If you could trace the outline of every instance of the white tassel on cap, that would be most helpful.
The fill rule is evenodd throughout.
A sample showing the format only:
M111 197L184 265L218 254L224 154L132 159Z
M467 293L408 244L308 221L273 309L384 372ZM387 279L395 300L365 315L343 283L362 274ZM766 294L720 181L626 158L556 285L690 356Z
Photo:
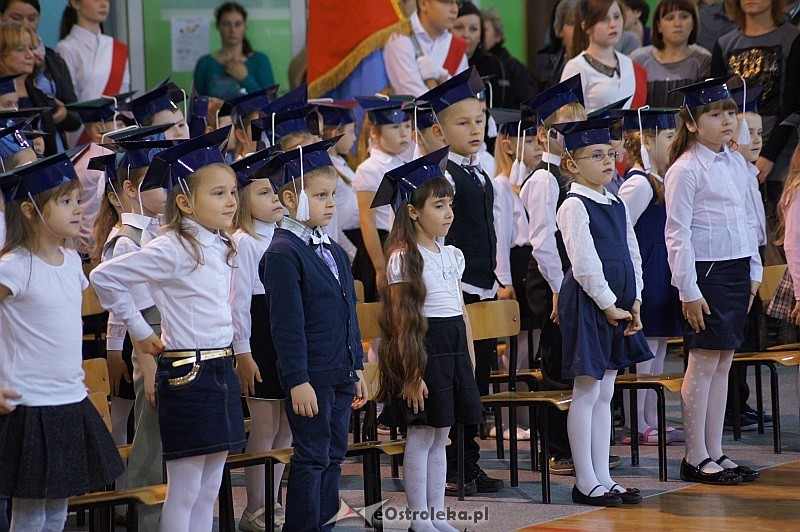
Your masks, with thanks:
M519 176L522 172L521 167L523 166L520 160L521 134L521 127L522 123L521 120L518 124L518 130L516 139L515 154L515 158L510 170L509 181L512 185L519 186L524 176ZM525 139L522 139L523 143ZM524 144L523 145L524 150Z
M301 189L298 197L298 201L296 217L297 220L302 222L310 220L310 211L309 200L304 188L304 174L303 151L302 146L299 147L300 153L300 175Z
M496 122L493 117L489 114L487 125L487 131L486 136L489 138L496 138L498 134L498 130Z
M649 173L651 166L649 155L644 143L644 137L641 112L643 110L649 109L649 105L646 105L637 109L638 121L639 121L640 141L640 156L642 161L642 165L645 172Z
M420 143L419 142L421 138L421 131L418 125L418 106L415 105L413 114L414 118L414 127L416 131L415 138L415 144L412 156L412 160L415 160L421 157Z
M749 130L749 126L746 119L746 112L745 112L747 100L747 84L744 78L741 78L743 83L742 117L739 127L736 143L741 146L746 146L750 144L752 140Z

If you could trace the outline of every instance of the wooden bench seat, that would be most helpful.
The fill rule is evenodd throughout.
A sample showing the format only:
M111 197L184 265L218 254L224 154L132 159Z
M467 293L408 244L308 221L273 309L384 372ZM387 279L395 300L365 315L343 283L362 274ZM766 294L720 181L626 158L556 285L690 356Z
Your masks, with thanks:
M103 530L108 529L112 509L117 505L127 505L127 521L126 530L130 532L138 532L138 507L143 504L148 506L162 504L166 498L167 484L109 491L95 492L70 498L68 504L68 512L89 510L90 514L91 530Z

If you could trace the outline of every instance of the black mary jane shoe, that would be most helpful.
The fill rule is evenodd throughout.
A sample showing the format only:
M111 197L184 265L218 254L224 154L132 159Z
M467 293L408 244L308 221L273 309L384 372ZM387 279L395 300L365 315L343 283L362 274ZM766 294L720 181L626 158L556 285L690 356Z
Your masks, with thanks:
M680 474L680 478L685 481L702 483L714 485L735 485L742 482L742 476L730 469L724 469L718 472L708 473L703 472L702 468L706 465L714 461L710 458L706 458L697 466L693 466L683 459L681 463Z
M610 492L618 495L621 499L624 504L638 504L642 501L642 497L639 488L622 488L619 484L614 484L611 489Z
M572 492L572 499L574 503L603 507L617 507L621 505L623 501L619 493L603 492L605 488L601 485L597 485L590 491L589 495L585 495L578 490L577 486L574 486ZM603 494L598 496L593 496L591 495L597 491Z
M731 471L741 476L743 482L750 482L754 481L760 477L760 472L752 469L747 466L739 465L733 468L726 468L726 470ZM715 462L723 468L722 463L726 460L731 460L725 455L723 455L719 458Z

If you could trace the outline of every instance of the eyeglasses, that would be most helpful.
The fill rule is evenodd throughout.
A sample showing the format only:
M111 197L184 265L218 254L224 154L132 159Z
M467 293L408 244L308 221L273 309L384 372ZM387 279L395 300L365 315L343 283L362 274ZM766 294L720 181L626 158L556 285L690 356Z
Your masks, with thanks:
M594 162L599 163L604 162L607 157L614 161L615 161L617 157L617 151L612 150L605 153L598 151L594 152L589 155L581 157L575 157L575 159L582 159L591 158Z
M463 1L459 0L436 0L440 3L448 5L453 6L453 5L460 9L463 5Z

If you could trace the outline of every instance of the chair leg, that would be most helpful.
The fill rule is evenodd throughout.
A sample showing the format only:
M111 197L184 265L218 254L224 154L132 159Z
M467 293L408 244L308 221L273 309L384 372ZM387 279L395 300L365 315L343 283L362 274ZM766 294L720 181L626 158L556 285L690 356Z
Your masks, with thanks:
M666 411L664 390L661 386L654 388L657 395L657 408L659 439L658 443L659 465L659 479L664 482L667 481L667 460L666 437Z
M760 434L764 434L764 419L762 379L761 376L761 366L756 364L755 368L756 397L757 402L756 411L757 409L758 433Z
M353 411L351 415L351 422L352 426L353 438L354 443L361 443L361 415L362 409L358 409Z
M265 522L266 532L275 532L274 515L274 506L273 502L274 498L274 464L274 460L271 458L267 458L265 462L265 512L264 516Z
M529 408L529 416L531 427L531 471L538 471L542 465L540 463L539 448L540 442L538 430L537 416L539 408L531 405ZM549 468L549 464L545 464L548 468ZM545 426L545 432L547 429Z
M777 368L771 361L767 366L770 372L771 397L773 413L773 428L774 450L775 454L781 454L782 450L780 413L779 390Z
M465 500L465 479L464 446L464 427L462 423L457 423L457 464L458 486L458 500L461 501Z
M549 460L549 431L547 427L548 417L548 406L544 406L540 408L543 421L544 430L542 431L541 450L541 457L540 461L541 467L542 491L542 504L550 504L550 483Z
M392 478L396 479L400 478L399 471L399 465L400 455L393 455L391 458L391 474ZM397 428L395 427L390 427L390 439L394 440L398 439Z
M637 400L638 392L637 388L630 388L629 391L630 406L629 404L631 421L630 434L631 440L630 444L631 452L631 465L637 468L640 464L639 433L638 420L638 404ZM663 439L663 435L659 434L660 439Z
M139 505L137 501L131 501L127 506L126 532L138 532L139 527L138 524L138 507Z
M737 441L741 440L741 419L740 396L739 386L733 386L734 400L733 427L734 440ZM746 365L745 367L745 372L746 374Z
M511 406L509 409L509 421L510 443L509 453L510 455L510 479L512 487L518 487L518 458L517 425L517 415L515 406Z
M220 532L235 532L236 528L233 506L232 487L230 470L226 467L223 472L219 495L219 522Z
M502 407L493 407L495 415L495 430L496 434L495 438L496 442L496 453L498 459L504 459L504 443L502 415Z

